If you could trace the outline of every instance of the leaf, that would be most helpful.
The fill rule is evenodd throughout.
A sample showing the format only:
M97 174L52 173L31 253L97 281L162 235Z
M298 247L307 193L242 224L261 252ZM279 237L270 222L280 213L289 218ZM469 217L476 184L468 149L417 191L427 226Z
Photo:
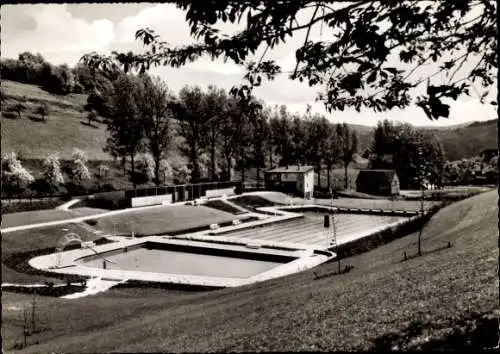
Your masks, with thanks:
M371 83L375 81L377 76L377 73L378 72L374 71L368 76L367 81L367 83Z

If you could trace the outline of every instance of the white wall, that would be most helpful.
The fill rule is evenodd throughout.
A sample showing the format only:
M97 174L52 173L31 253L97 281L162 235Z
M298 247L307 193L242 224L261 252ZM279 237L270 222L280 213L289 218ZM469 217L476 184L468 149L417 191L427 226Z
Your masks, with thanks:
M170 194L167 194L163 195L151 196L131 198L132 207L147 206L151 205L168 204L172 203L172 195Z
M314 170L308 171L310 172L305 173L304 182L304 194L306 194L307 192L311 192L311 198L314 190Z
M208 190L206 191L205 196L209 198L212 197L220 197L224 195L228 196L235 195L235 193L234 188L224 188L226 189Z

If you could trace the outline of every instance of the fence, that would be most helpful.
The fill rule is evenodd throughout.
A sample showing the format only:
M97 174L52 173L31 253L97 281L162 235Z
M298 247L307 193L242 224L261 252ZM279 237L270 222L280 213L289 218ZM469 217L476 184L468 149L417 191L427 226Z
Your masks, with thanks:
M227 189L232 188L237 192L242 189L242 183L239 181L229 181L227 182L210 182L191 184L187 184L171 186L152 187L125 191L125 198L130 199L140 197L156 196L158 195L171 194L173 203L181 201L187 201L194 200L206 195L208 191Z

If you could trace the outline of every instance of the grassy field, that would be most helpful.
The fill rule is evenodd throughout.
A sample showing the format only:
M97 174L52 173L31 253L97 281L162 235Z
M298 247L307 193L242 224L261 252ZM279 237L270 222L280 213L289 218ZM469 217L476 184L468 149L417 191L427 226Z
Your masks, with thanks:
M6 228L24 225L33 224L52 221L56 221L74 218L78 216L73 213L69 211L60 210L52 209L42 210L22 212L12 213L2 215L2 228Z
M409 235L366 253L342 260L342 264L350 264L355 267L347 274L314 280L314 273L327 274L338 268L335 262L307 271L255 285L188 295L166 291L138 289L117 289L75 301L40 297L37 304L42 332L29 337L29 346L22 352L96 352L119 351L164 352L253 351L317 351L387 349L442 349L448 346L472 351L496 344L497 321L484 317L497 308L498 284L496 277L497 247L497 192L488 192L454 204L443 209L434 216L423 231L423 256L402 262L404 250L410 255L416 251L416 234ZM29 305L31 297L4 293L2 297L4 349L9 350L20 341L22 330L22 308ZM449 242L453 243L451 248L442 248Z
M175 206L165 206L143 211L133 211L123 214L96 219L98 224L94 227L102 230L107 233L121 235L130 235L132 231L132 223L134 232L138 236L143 236L159 234L164 234L177 231L209 225L213 223L220 223L227 222L244 217L241 215L236 215L226 212L202 206L198 206L177 205Z

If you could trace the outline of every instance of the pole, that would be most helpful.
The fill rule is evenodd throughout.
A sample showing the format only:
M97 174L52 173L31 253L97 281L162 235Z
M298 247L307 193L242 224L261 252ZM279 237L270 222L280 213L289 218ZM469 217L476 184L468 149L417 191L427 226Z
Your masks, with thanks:
M418 135L418 141L417 139L418 146L417 146L420 164L419 165L419 179L421 192L420 205L420 228L418 238L418 254L420 257L422 253L421 250L421 237L423 226L424 204L424 193L423 184L424 180L423 179L424 175L423 170L423 157L422 144L420 135Z

